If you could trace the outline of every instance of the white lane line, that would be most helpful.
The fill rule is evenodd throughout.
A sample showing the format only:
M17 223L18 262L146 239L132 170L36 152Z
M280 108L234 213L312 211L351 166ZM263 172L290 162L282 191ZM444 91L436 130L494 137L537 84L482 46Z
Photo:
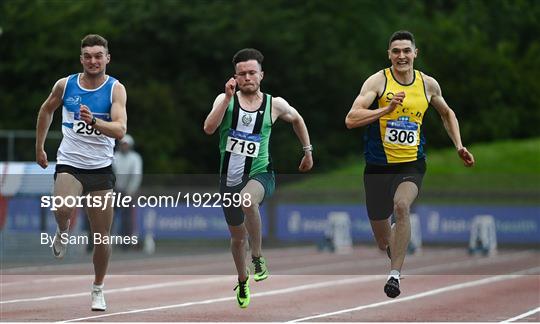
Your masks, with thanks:
M360 311L365 309L374 308L391 304L404 302L429 296L431 296L456 290L482 285L495 282L518 278L530 274L536 274L540 269L540 267L532 268L515 272L510 274L494 276L478 280L461 283L448 286L401 298L370 304L360 306L352 308L326 313L300 318L288 321L287 323L292 323L317 319L352 312Z
M121 272L117 276L134 274L137 275L163 275L196 275L207 269L223 267L230 268L230 255L220 253L218 254L208 254L189 257L163 257L148 258L132 260L125 260L121 261L123 265L122 270L113 265L108 273L116 273ZM2 269L2 275L30 275L47 271L53 271L56 273L63 271L87 271L92 267L91 263L86 262L84 263L58 264L53 265L31 266L14 268ZM306 251L300 256L287 255L287 250L285 256L282 255L277 257L280 261L301 263L305 261L313 260L315 256L310 254L311 251ZM149 263L155 264L155 262L160 263L160 269L147 269ZM0 286L11 285L15 285L15 282L4 283L0 282ZM18 284L27 285L27 280L18 281ZM184 264L191 264L195 261L202 263L188 266ZM164 273L167 268L173 271L170 273ZM381 257L373 254L372 259L380 258ZM267 255L275 254L275 251L271 250ZM208 260L214 260L209 264ZM127 271L123 269L135 269ZM137 267L141 267L144 269L137 269ZM43 275L51 275L46 273Z
M257 293L250 295L253 297L261 296L259 297L267 296L290 293L300 291L311 289L316 289L330 286L343 285L355 283L368 282L379 280L386 278L386 275L371 275L369 276L365 276L358 278L354 278L337 280L327 281L303 285L282 289L272 290L265 292ZM147 308L100 315L81 318L77 318L64 321L62 322L72 322L112 316L139 313L174 308L180 308L190 306L214 303L226 301L235 300L235 297L223 297L221 298L213 299L170 305ZM439 268L446 268L447 264L441 264ZM416 271L421 272L423 268L417 268ZM540 267L536 268L532 270L540 270ZM434 267L431 266L426 268L432 269ZM503 277L506 275L501 275L498 277ZM532 271L531 269L523 271Z
M156 284L144 285L128 287L123 288L109 289L105 290L106 294L137 291L153 289L166 288L199 284L218 282L225 280L234 280L234 276L222 276L210 278L176 281L167 282ZM91 294L89 289L88 291L80 293L64 294L30 298L19 299L0 301L0 304L7 304L24 302L43 301L55 299L59 299L75 297L80 297L84 296L87 297Z
M307 274L302 272L324 270L330 267L334 270L338 268L346 268L352 264L355 270L387 263L389 261L385 258L374 258L344 261L337 263L334 262L330 265L326 264L292 268L287 270L274 270L273 274ZM20 281L6 282L0 282L0 287L4 287L20 285L27 285L30 283L37 283L56 282L69 281L88 280L88 278L93 278L93 275L71 275L67 274L60 276L54 277L54 275L45 275L53 278L48 278L36 279L29 281L25 279ZM432 250L429 257L444 255L445 257L463 255L463 249L448 249L441 252L434 253ZM155 272L155 270L142 271L140 270L126 271L122 274L108 275L107 279L126 277L134 275L144 275L150 271ZM191 266L194 275L198 273L194 271L194 267L198 269L202 268L207 269L210 265L206 264L200 266ZM178 267L176 272L180 271L184 272L187 268L185 267ZM191 275L183 273L163 274L166 275ZM30 271L29 268L17 268L23 272ZM151 260L161 262L162 258L156 258ZM470 260L475 264L479 260ZM28 276L20 273L19 272L18 276ZM38 268L31 267L33 272ZM143 261L148 263L148 258ZM229 259L225 262L229 265ZM64 268L56 270L68 270ZM6 276L11 274L2 273ZM215 263L218 265L222 265L222 263ZM522 253L532 253L527 251ZM208 254L203 257L208 257ZM61 267L61 264L56 267ZM295 261L299 261L297 258Z
M234 283L234 275L228 276L220 276L219 278L201 279L195 279L186 281L184 280L178 280L156 284L144 285L113 289L106 289L105 292L107 294L136 291L153 289L166 288L196 284L217 282L223 280L228 280ZM4 300L0 301L0 304L8 304L26 302L31 302L46 301L55 299L59 299L88 296L89 291L76 293L55 295L37 297L33 297L9 300ZM331 266L334 268L342 268L351 267L351 263L348 261L335 263ZM300 272L296 270L301 270L305 271L311 268L309 265L308 267L304 267L290 270L294 272ZM275 271L274 274L278 275L280 271ZM312 266L318 270L319 266ZM382 260L387 264L388 260ZM324 266L328 268L329 264ZM285 272L289 271L282 271Z
M357 270L358 269L384 264L389 261L386 259L370 259L357 262L345 261L328 265L318 265L296 268L285 271L274 271L273 274L284 274L307 273L325 268L332 267L332 270L354 266ZM57 299L87 296L87 292L81 292L79 293L66 294L37 297L33 297L11 300L0 301L0 304L4 304L24 302L41 301L45 301L53 299ZM483 263L488 262L490 263L507 261L508 258L512 259L524 255L522 254L507 255L496 258L475 260L470 260L455 262L446 265L443 269L448 269L458 267L462 265L466 266L475 265L479 262ZM168 282L155 285L146 285L131 287L136 291L141 290L172 287L177 286L178 280L176 281ZM420 268L411 270L411 274L441 269L441 267L438 263L438 265ZM128 288L123 288L119 289L106 290L107 294L120 292L133 291ZM114 277L123 277L127 275L116 275ZM452 251L449 255L453 255L456 251ZM36 279L39 280L53 280L52 279ZM196 283L199 281L190 281Z
M27 286L30 284L48 283L50 282L54 283L57 282L74 281L87 280L91 280L95 277L92 275L65 275L60 277L45 278L10 282L0 283L0 287L7 287L17 285L23 285ZM106 276L109 278L112 276ZM23 275L26 276L28 275Z
M152 289L156 289L170 287L202 283L210 283L218 280L207 281L207 279L195 279L190 281L181 281L177 280L158 284L137 286L106 290L106 294L121 292L125 292ZM33 297L0 301L0 304L6 304L23 302L42 301L66 298L87 296L89 292L79 292L81 293L76 293L56 295L37 297ZM330 266L332 269L349 268L356 264L358 268L362 268L372 266L380 260L387 264L388 260L382 259L374 259L359 265L350 261L345 261L328 265L323 265L327 270ZM273 271L275 275L282 273L288 274L289 272L296 273L306 272L318 270L323 266L319 265L316 265L314 266L309 266L280 271ZM46 278L42 279L36 279L32 281L27 281L26 284L32 283L64 281L61 278ZM72 281L93 278L93 276L77 276L77 278L70 278L69 281L74 280ZM133 276L134 275L115 275L108 277L108 281L114 278ZM19 281L19 282L7 283L4 285L8 286L23 283ZM229 278L234 275L228 276L220 276L220 278ZM206 268L212 266L207 264ZM186 284L181 282L188 282Z
M229 264L230 260L230 255L222 253L207 253L196 255L171 257L171 256L156 257L121 260L114 260L117 262L121 262L129 268L133 268L137 266L144 266L148 265L148 261L157 262L164 267L180 267L188 261L191 263L198 261L202 262L206 265L205 261L209 259L214 260L218 259L221 262ZM54 264L35 266L30 266L7 268L2 269L4 275L14 275L31 274L36 271L40 272L47 271L86 270L88 266L92 267L91 261L85 261L81 263L59 264ZM308 260L319 254L314 248L306 248L302 249L296 248L284 248L285 252L275 249L270 249L265 253L270 257L279 252L279 259L300 261L304 259ZM301 251L301 256L293 254ZM111 270L117 271L115 268Z
M422 272L438 271L442 268L444 270L448 270L463 267L472 267L476 266L489 265L511 261L538 254L530 251L523 251L523 252L501 255L495 257L483 258L470 258L470 257L466 260L460 262L456 262L448 263L445 267L440 264L435 264L431 266L426 266L419 269L407 270L406 268L402 273L402 275L411 274L423 274ZM448 271L443 272L445 273L437 273L440 274L455 274ZM493 273L485 273L487 276ZM470 274L468 273L462 273L465 274Z
M510 261L529 255L531 252L523 252L514 254L500 255L496 257L461 261L453 262L445 264L438 264L431 266L427 266L409 270L408 274L423 274L427 272L433 271L453 269L461 267L468 267L476 265L491 264ZM225 278L229 278L233 275L229 276L222 276L218 278L202 279L196 279L185 281L173 281L156 284L136 286L106 290L105 291L106 294L145 290L154 289L165 288L203 283L209 283L222 280ZM56 299L61 299L75 297L84 297L88 295L87 290L85 292L37 297L25 298L0 301L0 304L8 304L24 302L45 301ZM313 267L318 269L319 265L315 266L311 266L294 269L289 270L294 271L300 269L307 270ZM335 263L331 266L341 267L341 263L349 264L349 261L345 261L340 263ZM377 260L370 260L369 263L376 261ZM386 262L389 261L385 259L380 259ZM365 261L362 265L366 265Z
M0 283L0 288L5 287L20 285L28 286L29 284L52 283L69 282L87 280L85 281L94 280L94 275L71 275L67 274L60 276L46 275L45 274L46 278L18 281ZM129 277L133 277L135 275L107 275L107 279L108 281L116 279ZM20 277L34 277L30 275L19 275Z
M366 276L359 278L354 278L337 280L308 284L292 287L280 289L272 290L265 292L251 294L251 297L259 297L284 294L307 290L329 287L329 286L342 285L380 280L386 278L386 275L372 275L370 276ZM236 296L232 296L228 297L224 297L177 304L125 311L121 312L72 319L64 321L60 321L60 323L65 323L113 316L161 310L175 308L180 308L197 305L211 304L226 301L232 301L236 300Z
M524 313L511 318L505 320L499 323L507 323L519 320L530 316L536 313L540 312L540 307L537 308Z

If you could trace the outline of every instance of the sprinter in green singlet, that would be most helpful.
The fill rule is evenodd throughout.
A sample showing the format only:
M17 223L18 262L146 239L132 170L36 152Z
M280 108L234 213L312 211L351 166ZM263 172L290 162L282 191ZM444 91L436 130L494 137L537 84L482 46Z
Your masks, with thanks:
M301 143L303 155L299 168L301 172L308 172L313 167L312 149L307 128L301 115L282 98L263 93L260 89L260 83L265 75L262 69L263 56L257 49L245 48L236 53L233 58L235 74L225 85L225 92L217 96L212 109L204 122L204 132L210 136L219 128L220 141L219 146L221 155L220 168L220 191L222 195L240 193L242 198L249 197L247 202L242 200L242 207L223 207L225 217L231 236L231 250L238 275L238 284L236 288L238 307L245 308L250 304L249 273L246 260L247 243L249 238L254 273L253 278L257 282L266 279L269 274L266 261L261 252L261 222L259 208L264 199L272 195L275 187L275 180L269 148L272 125L279 118L292 124L294 131Z

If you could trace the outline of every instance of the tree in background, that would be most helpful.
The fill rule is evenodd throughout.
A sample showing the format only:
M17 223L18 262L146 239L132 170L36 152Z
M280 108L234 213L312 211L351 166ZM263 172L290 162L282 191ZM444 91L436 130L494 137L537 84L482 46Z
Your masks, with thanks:
M147 171L157 173L177 172L212 173L218 170L215 140L202 135L202 123L211 106L214 94L233 73L232 64L224 64L238 48L256 47L266 54L265 70L272 71L264 81L268 93L280 93L296 106L313 130L312 140L316 150L318 170L330 169L349 155L361 156L363 133L357 130L357 141L350 142L351 134L344 129L343 120L364 79L375 69L388 66L388 61L383 59L389 35L397 29L410 29L416 36L419 50L418 68L430 75L436 75L445 92L445 96L460 118L463 138L470 143L506 138L539 136L540 110L532 97L540 91L540 83L533 80L540 69L540 40L532 31L539 30L540 4L535 0L451 1L346 1L334 2L322 0L298 1L273 0L259 3L243 0L234 2L218 1L31 1L6 0L0 4L0 107L2 114L0 129L34 129L35 114L54 81L80 66L72 58L79 55L77 44L86 33L104 34L110 41L113 64L108 72L123 80L129 94L129 131L138 138L138 146L147 163ZM294 172L297 158L287 153L297 148L293 132L276 124L272 149L278 169ZM451 145L437 121L425 122L429 134L428 148ZM57 115L51 129L60 129L60 119ZM437 114L428 113L426 119L438 119Z

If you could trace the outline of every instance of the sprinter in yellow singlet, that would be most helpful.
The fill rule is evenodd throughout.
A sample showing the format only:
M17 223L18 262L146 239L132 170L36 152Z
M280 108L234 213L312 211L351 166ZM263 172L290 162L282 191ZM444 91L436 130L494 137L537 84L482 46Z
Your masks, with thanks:
M418 195L426 168L423 146L425 141L422 129L423 118L429 105L433 106L441 116L445 128L465 166L470 167L474 165L474 156L462 145L458 121L455 114L442 97L441 88L435 79L413 68L413 63L418 53L413 34L407 31L398 31L392 35L389 42L388 56L392 66L370 76L364 83L345 120L348 129L367 126L365 138L365 152L366 165L364 173L364 183L366 195L366 206L373 232L379 248L386 251L391 260L390 272L384 290L388 297L395 298L400 294L400 274L410 237L410 224L409 215L410 207ZM391 225L389 220L392 213L396 221L395 226Z

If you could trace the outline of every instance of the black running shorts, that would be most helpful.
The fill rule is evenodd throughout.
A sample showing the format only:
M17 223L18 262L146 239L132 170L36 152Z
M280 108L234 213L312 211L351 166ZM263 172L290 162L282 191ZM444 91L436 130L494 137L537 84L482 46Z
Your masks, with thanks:
M113 172L111 165L103 168L93 169L82 169L67 165L57 164L56 167L56 171L54 175L55 181L58 173L67 173L72 175L82 184L83 188L83 193L81 194L86 194L90 192L111 189L115 187L116 178Z
M423 178L426 171L426 165L425 158L417 161L385 165L380 165L366 164L364 172L364 182L367 212L370 220L382 220L386 219L392 215L394 206L394 196L398 186L404 182L411 182L415 183L419 191L421 187Z
M261 183L264 189L264 194L263 201L260 205L268 198L271 197L275 189L275 177L273 172L263 172L265 173L260 173L253 176L236 186L232 187L227 186L223 185L227 181L224 179L221 180L220 191L221 194L226 193L240 193L245 186L249 180L255 180ZM226 207L222 206L227 224L230 226L237 226L243 224L244 220L244 215L241 207Z

